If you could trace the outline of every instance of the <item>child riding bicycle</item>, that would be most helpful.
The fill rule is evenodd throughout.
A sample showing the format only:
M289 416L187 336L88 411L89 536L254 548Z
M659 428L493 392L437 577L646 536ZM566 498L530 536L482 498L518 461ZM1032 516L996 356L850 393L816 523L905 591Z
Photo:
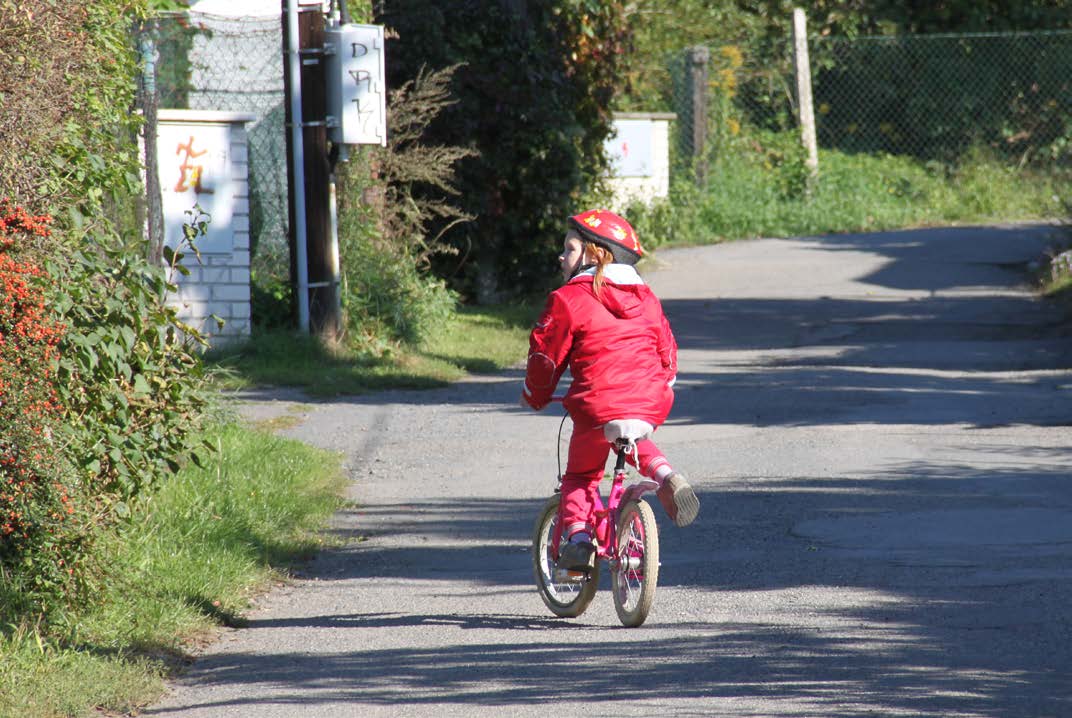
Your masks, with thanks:
M607 210L595 209L571 217L559 259L564 285L551 293L532 333L522 400L538 411L546 406L567 367L573 380L563 402L574 423L565 473L561 482L560 519L567 542L561 549L558 566L572 571L591 568L595 558L593 513L611 445L602 430L607 421L637 418L657 427L665 421L672 405L677 363L677 345L659 300L633 268L644 253L633 229L625 219ZM637 441L634 462L639 471L659 484L657 497L676 526L688 526L698 514L699 499L684 477L676 472L651 438Z

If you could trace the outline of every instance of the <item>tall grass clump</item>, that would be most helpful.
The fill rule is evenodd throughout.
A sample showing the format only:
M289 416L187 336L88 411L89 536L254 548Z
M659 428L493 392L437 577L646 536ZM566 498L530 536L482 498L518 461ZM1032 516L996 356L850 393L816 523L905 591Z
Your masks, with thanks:
M0 635L0 716L31 718L100 713L132 713L161 694L164 680L180 663L190 643L220 624L238 625L251 596L282 577L286 567L323 544L315 532L340 505L339 496L344 479L338 457L291 440L233 424L215 428L203 437L218 448L202 467L187 465L168 482L153 486L131 506L132 518L119 522L111 536L98 542L96 550L103 569L94 602L67 609L50 627L26 624Z

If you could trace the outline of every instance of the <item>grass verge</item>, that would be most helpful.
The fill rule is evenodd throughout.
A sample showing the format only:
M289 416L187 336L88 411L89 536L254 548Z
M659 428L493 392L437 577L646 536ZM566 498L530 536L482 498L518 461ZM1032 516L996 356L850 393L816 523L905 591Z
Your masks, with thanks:
M160 696L164 678L177 664L190 644L222 624L237 624L251 597L279 578L287 564L307 556L322 543L315 532L339 506L343 477L337 457L299 443L232 424L215 429L208 438L220 448L203 469L189 465L134 509L133 519L101 544L102 575L98 601L92 606L68 612L45 638L37 628L23 625L0 635L0 717L43 718L86 715L94 711L129 713Z
M733 147L710 168L707 189L699 189L685 177L674 181L668 200L648 207L633 204L627 212L642 239L654 244L691 245L753 237L787 237L852 232L883 231L923 226L1041 220L1065 216L1064 200L1072 195L1072 176L1068 172L1013 168L976 150L955 166L927 162L909 157L844 153L832 150L820 151L819 174L810 192L805 191L804 173L799 159L774 152L773 147L786 145L785 137L762 135Z
M207 363L216 370L222 388L235 390L260 385L296 386L313 396L351 395L386 389L418 389L439 387L462 378L468 373L493 373L519 363L526 356L528 334L539 308L523 305L503 305L492 307L461 307L448 319L436 327L421 346L414 348L402 346L381 346L374 351L346 346L331 348L312 338L288 332L258 333L247 343L237 348L208 355Z
M1072 272L1066 272L1050 277L1043 282L1041 288L1044 296L1058 303L1062 308L1066 318L1065 325L1069 326L1072 322Z

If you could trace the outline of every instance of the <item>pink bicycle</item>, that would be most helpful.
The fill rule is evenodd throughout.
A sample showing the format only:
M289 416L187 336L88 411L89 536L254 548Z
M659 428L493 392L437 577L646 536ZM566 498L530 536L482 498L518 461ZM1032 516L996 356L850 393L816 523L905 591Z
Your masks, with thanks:
M653 426L640 420L628 419L608 422L604 429L605 436L614 445L617 455L610 491L604 507L598 498L595 515L596 531L596 563L590 571L570 571L557 567L563 528L559 519L560 486L546 503L536 522L533 537L533 556L536 585L545 604L558 617L578 617L587 609L597 591L601 563L605 562L610 569L614 605L620 621L627 627L637 627L646 620L654 601L659 569L659 544L658 529L652 509L642 497L644 493L659 488L655 481L644 478L626 487L626 458L636 452L636 442L653 432Z

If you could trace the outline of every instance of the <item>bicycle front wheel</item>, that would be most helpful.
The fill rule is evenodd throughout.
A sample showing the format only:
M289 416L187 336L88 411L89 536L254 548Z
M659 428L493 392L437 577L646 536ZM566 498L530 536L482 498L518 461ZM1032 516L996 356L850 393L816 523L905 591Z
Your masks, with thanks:
M532 548L536 586L544 603L558 617L577 617L585 611L595 595L598 586L599 572L598 560L589 576L567 575L556 568L553 541L554 533L558 518L559 496L555 495L547 501L535 524Z
M617 567L612 573L612 586L615 609L622 624L628 627L639 626L645 621L654 601L659 569L659 544L658 531L653 512L649 505L642 500L630 501L622 510L617 530Z

